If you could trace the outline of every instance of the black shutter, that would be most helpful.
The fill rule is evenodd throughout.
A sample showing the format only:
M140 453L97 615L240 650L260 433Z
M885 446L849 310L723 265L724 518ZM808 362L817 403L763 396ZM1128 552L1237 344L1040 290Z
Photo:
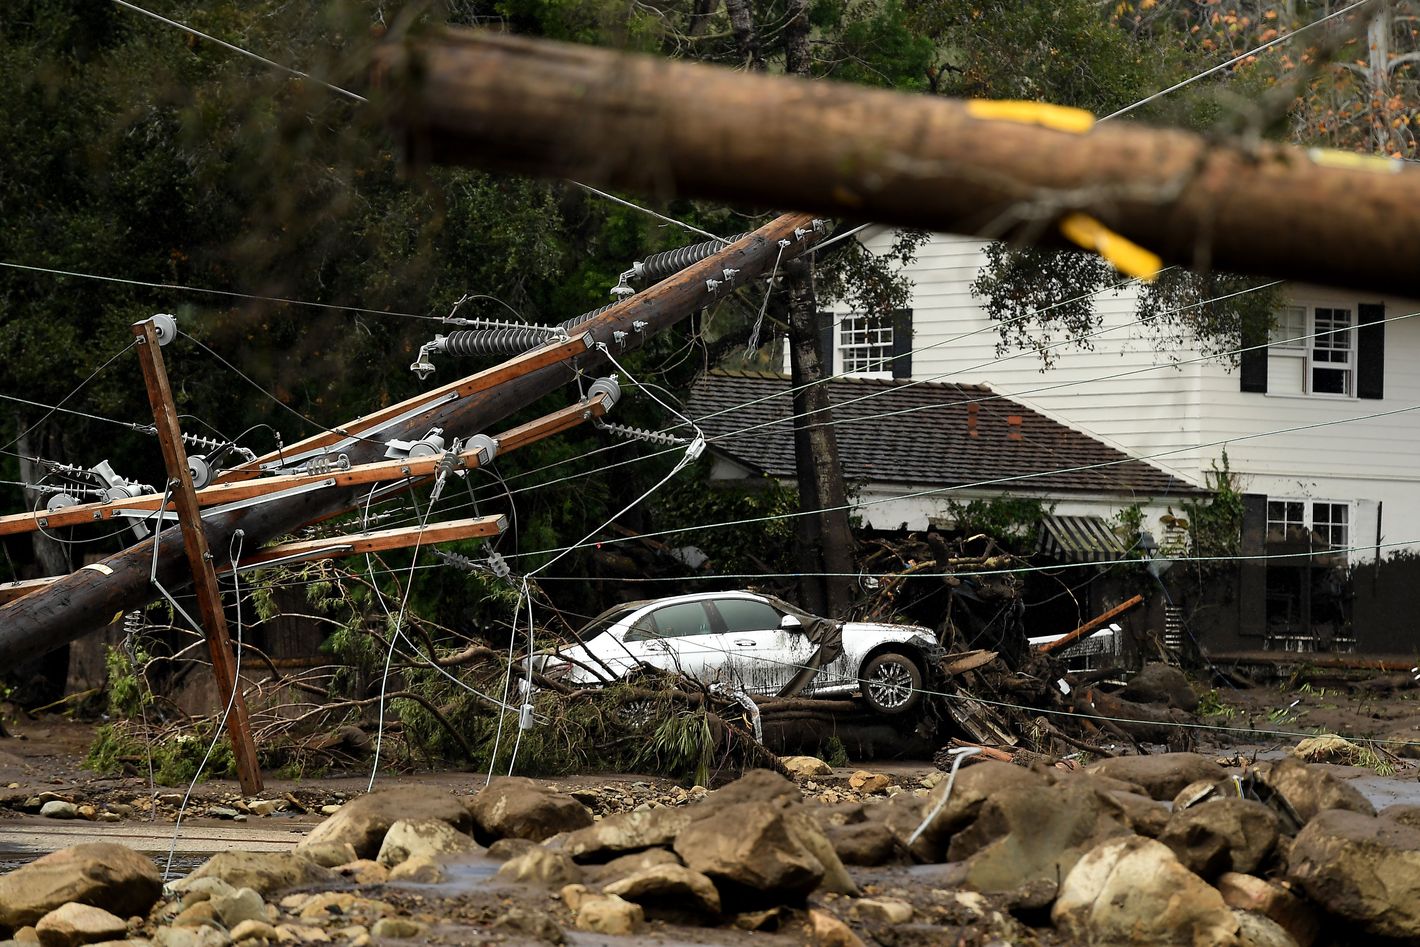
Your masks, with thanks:
M1242 350L1239 357L1240 391L1266 393L1268 377L1268 339L1269 319L1265 313L1249 313L1243 317L1240 336Z
M895 379L910 379L912 375L912 358L913 342L912 309L900 309L893 312L892 361L892 374Z
M1356 397L1364 399L1383 399L1385 327L1385 305L1361 303L1358 308Z
M817 313L819 336L819 353L821 361L821 370L824 376L834 374L835 330L835 316L833 312L821 311Z

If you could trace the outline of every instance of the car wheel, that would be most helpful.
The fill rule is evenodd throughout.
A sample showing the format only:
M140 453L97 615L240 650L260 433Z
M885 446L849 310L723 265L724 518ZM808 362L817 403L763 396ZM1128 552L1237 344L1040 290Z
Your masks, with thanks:
M901 714L913 708L921 697L922 674L918 666L909 656L894 652L886 652L877 655L865 663L860 672L860 684L862 696L872 709L883 714Z

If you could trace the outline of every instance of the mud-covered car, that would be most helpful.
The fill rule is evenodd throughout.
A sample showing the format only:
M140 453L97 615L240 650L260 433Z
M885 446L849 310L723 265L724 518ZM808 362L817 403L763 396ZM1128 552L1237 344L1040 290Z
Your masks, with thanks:
M757 694L797 693L821 697L858 692L870 707L884 714L901 714L916 705L940 651L930 630L919 626L860 622L841 622L815 617L773 597L745 592L715 592L633 602L611 608L588 623L578 634L581 644L539 655L538 668L548 677L579 685L607 684L626 678L642 664L681 673L707 684L721 683Z

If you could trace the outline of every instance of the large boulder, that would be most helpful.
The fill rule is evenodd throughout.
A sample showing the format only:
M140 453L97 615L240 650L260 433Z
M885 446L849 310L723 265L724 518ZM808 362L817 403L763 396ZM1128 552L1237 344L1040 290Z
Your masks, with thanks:
M46 914L34 927L42 947L79 947L86 944L125 939L127 935L126 921L103 909L74 902L70 902Z
M181 890L202 878L218 878L234 888L251 888L265 896L293 887L340 882L341 876L332 870L323 867L297 853L268 852L264 853L234 852L222 852L214 856L173 887Z
M1122 817L1126 825L1138 834L1151 838L1157 838L1163 832L1171 818L1171 811L1168 805L1152 799L1146 795L1133 792L1119 791L1112 791L1107 794L1120 806Z
M1233 947L1238 944L1239 923L1219 892L1179 863L1171 850L1161 843L1133 835L1108 841L1084 855L1063 879L1051 916L1060 931L1086 945L1135 945L1157 947Z
M701 873L676 864L659 864L627 876L604 886L603 892L642 905L648 916L680 919L687 914L697 917L712 917L719 914L721 907L719 892L709 877Z
M474 835L485 845L502 838L524 838L539 842L563 832L571 832L593 824L592 812L576 799L550 790L529 779L518 777L498 777L468 800L467 806L474 823Z
M360 858L375 859L390 825L399 820L437 820L446 822L461 832L470 832L473 821L468 809L459 798L444 790L423 786L408 786L380 790L357 798L347 803L308 834L297 846L297 850L326 843L350 843Z
M1235 910L1262 915L1281 926L1302 947L1310 947L1319 937L1321 926L1319 912L1311 902L1302 899L1280 884L1247 874L1228 872L1219 877L1215 884L1227 904Z
M1365 934L1410 942L1420 941L1420 829L1346 810L1328 809L1313 817L1295 839L1288 857L1286 876L1327 912Z
M1096 773L1137 784L1144 789L1151 798L1162 801L1169 801L1190 784L1200 780L1217 781L1226 775L1225 770L1213 760L1205 756L1191 753L1165 753L1159 754L1117 757L1096 762L1085 769L1089 773Z
M1119 804L1084 781L1071 780L1044 787L1007 789L994 794L982 806L976 820L952 839L947 855L949 861L966 861L965 885L978 891L1012 892L1036 881L1054 886L1084 854L1106 839L1128 833Z
M797 838L798 833L783 809L766 802L746 802L717 808L713 815L692 822L675 838L674 849L688 868L708 876L715 881L724 902L734 901L737 907L778 903L801 899L816 888L825 876L824 866Z
M1199 700L1186 676L1177 668L1162 663L1149 663L1131 679L1120 694L1125 699L1139 703L1160 704L1177 707L1191 714L1198 708Z
M1049 783L1045 777L1034 771L1007 763L988 761L964 767L958 772L954 781L944 780L935 786L920 806L917 823L932 815L932 819L920 837L927 847L942 851L950 837L973 821L988 798L1010 789L1043 789ZM951 795L947 796L948 783L952 786ZM945 797L947 803L937 811ZM908 832L915 831L916 824Z
M1256 771L1258 779L1285 799L1304 824L1321 812L1330 809L1346 810L1370 816L1376 815L1376 810L1360 791L1335 775L1323 764L1307 764L1288 757L1259 765Z
M801 791L793 782L770 770L756 769L745 773L742 777L707 795L695 808L705 811L711 808L729 806L749 802L761 802L782 805L801 802L803 798Z
M54 909L71 902L99 907L122 917L145 914L161 895L162 885L159 873L151 860L125 846L109 843L90 843L75 846L47 855L0 877L0 928L16 928L34 923Z
M893 859L896 853L896 841L892 832L887 826L879 822L860 822L856 823L824 826L824 831L841 861L847 865L873 867L885 864Z
M810 756L792 756L781 758L781 762L789 773L796 778L804 779L831 775L833 771L831 766L821 759Z
M1229 871L1248 873L1256 871L1275 848L1279 835L1278 817L1269 808L1259 802L1237 798L1219 798L1174 813L1158 840L1171 848L1181 863L1205 878L1211 879Z
M654 808L645 810L614 813L587 827L571 833L564 839L563 850L580 862L604 862L620 856L650 848L669 846L691 821L690 807Z
M376 860L387 867L393 867L414 856L435 856L467 854L478 850L479 846L472 838L440 820L398 820L389 827L382 843Z

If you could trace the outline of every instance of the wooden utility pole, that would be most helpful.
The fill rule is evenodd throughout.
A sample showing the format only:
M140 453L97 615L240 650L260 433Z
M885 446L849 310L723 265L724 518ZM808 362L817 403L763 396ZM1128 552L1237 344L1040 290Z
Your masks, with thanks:
M137 348L179 522L181 537L192 579L198 607L221 703L227 708L226 727L235 758L238 778L244 793L251 796L261 792L263 784L241 684L236 673L226 619L215 574L213 556L209 548L198 503L154 321L150 319L134 324Z
M1414 295L1413 255L1420 238L1420 166L1259 142L1221 144L1184 131L1157 129L1122 121L1095 125L1084 112L1023 104L1018 108L759 74L542 40L465 30L452 30L378 48L375 78L391 123L404 132L414 158L581 181L661 196L691 196L806 210L896 225L1036 243L1060 243L1059 221L1072 212L1087 214L1169 262L1407 296Z
M436 399L414 399L425 407L408 415L379 412L392 423L356 439L343 450L353 467L383 460L386 440L420 438L433 426L455 437L479 433L577 377L578 371L595 372L608 364L606 351L619 356L743 284L769 272L780 250L779 240L789 240L780 263L796 258L822 238L809 214L783 215L715 254L572 328L572 335L588 334L596 347L540 365L542 348L515 358L525 367L512 375L500 365L439 389L447 393ZM149 578L154 537L103 560L101 569L85 568L0 606L0 660L13 662L47 652L111 621L115 613L141 606L151 599ZM354 509L365 492L362 488L333 486L274 496L257 505L210 516L205 523L209 544L223 549L238 528L244 530L247 548L255 548L299 526ZM156 564L159 580L171 587L191 581L191 574L174 532L163 534ZM485 385L477 381L493 373L498 384Z

